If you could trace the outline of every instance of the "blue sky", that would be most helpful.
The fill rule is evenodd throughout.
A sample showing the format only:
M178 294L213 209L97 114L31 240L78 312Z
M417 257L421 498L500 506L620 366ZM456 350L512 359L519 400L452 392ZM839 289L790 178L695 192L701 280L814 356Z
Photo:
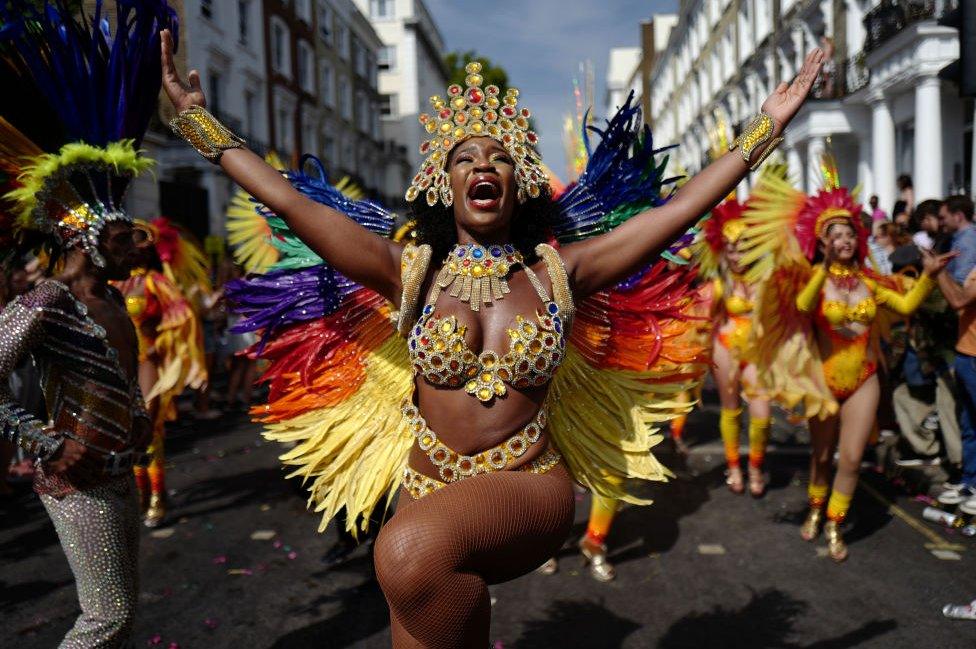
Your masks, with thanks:
M467 0L424 0L445 37L448 50L474 50L507 69L510 84L520 89L522 103L533 111L541 139L544 160L558 176L565 178L566 168L561 129L564 116L573 111L572 80L578 73L580 61L592 61L595 73L595 100L601 109L609 50L614 47L639 46L639 23L655 13L675 12L678 0L497 0L490 2Z

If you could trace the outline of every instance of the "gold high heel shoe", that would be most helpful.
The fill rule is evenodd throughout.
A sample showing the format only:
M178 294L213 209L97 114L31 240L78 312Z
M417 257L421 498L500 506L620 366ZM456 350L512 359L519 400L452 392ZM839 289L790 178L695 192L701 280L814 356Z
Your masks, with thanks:
M762 470L749 466L748 481L750 495L754 498L761 498L765 493L767 484L766 483Z
M829 520L824 524L824 534L827 541L828 552L830 556L834 561L839 563L844 561L848 556L848 549L844 541L837 521Z
M607 550L605 545L596 543L585 536L579 541L579 548L584 558L584 566L589 566L589 571L591 576L598 581L605 582L612 581L615 577L615 570L612 564L607 560L606 555Z
M157 493L151 493L149 499L149 503L144 515L144 526L151 528L158 527L164 520L166 511L163 494Z
M823 509L811 507L801 527L800 533L802 538L806 541L812 541L818 536L820 529L820 525L823 519Z
M727 472L727 476L725 482L730 491L735 494L740 495L745 491L743 476L741 470L742 469L734 469L730 468Z

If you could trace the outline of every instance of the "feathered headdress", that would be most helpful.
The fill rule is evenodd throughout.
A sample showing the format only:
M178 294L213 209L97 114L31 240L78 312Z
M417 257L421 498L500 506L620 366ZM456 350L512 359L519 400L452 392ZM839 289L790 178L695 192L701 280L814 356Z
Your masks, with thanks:
M840 222L850 225L855 231L858 241L857 260L862 263L868 254L867 241L868 233L863 226L860 217L862 206L856 203L856 190L853 194L845 188L841 187L835 159L830 153L825 153L822 158L820 167L823 185L816 195L808 196L802 209L796 219L796 235L801 248L807 259L812 260L816 254L818 241L823 237L830 225Z
M153 246L160 260L164 275L187 296L194 287L210 291L209 266L206 255L200 247L192 241L192 236L185 229L164 217L160 216L149 222L137 220L139 226L151 234Z
M121 204L129 180L153 164L137 151L156 105L161 79L159 30L176 30L176 16L164 0L117 0L112 22L101 0L96 0L91 17L75 10L67 0L11 0L0 4L0 79L18 90L0 97L0 139L19 142L18 146L0 147L0 166L15 173L17 186L6 194L18 227L49 233L62 248L81 247L98 266L105 263L97 251L98 237L106 222L130 219Z
M704 220L692 246L692 257L699 263L701 275L706 278L714 278L719 274L722 255L727 243L738 241L744 231L745 227L742 217L745 206L732 197L715 207Z

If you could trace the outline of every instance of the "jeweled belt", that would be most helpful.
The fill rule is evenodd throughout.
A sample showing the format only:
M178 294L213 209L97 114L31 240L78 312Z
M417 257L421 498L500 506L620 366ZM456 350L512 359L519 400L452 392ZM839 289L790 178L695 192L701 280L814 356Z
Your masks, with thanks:
M417 439L418 445L428 456L443 481L449 483L479 474L503 470L527 452L530 447L540 439L547 422L546 408L541 408L533 421L501 443L485 451L472 455L464 455L455 451L440 441L436 433L429 428L426 421L420 414L418 408L408 401L403 404L402 413L407 418L409 428Z
M403 472L402 486L415 501L446 486L446 483L423 474L407 466ZM541 455L530 463L518 468L517 470L538 474L543 474L548 472L560 462L562 458L561 454L553 448L549 448Z

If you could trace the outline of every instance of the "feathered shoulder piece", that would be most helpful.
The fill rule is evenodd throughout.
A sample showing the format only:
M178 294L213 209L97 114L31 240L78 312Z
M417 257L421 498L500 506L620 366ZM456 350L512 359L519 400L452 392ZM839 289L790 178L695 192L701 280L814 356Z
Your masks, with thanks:
M703 335L702 296L693 284L695 269L689 266L672 266L663 258L612 288L578 302L565 360L552 381L550 398L550 433L576 479L597 493L633 503L647 504L646 482L665 480L669 474L649 450L660 441L659 428L666 422L689 411L694 404L685 402L677 395L697 385L707 370L708 335ZM588 137L584 138L590 161L577 183L570 185L557 201L561 211L553 232L560 243L569 243L607 232L646 209L662 205L671 194L665 191L676 179L663 177L668 157L660 155L665 149L655 149L649 128L641 126L640 111L631 97L603 129L587 127L601 138L594 149ZM688 244L684 239L673 247L676 252Z
M309 506L323 514L320 531L339 510L345 508L349 532L368 529L370 513L380 500L393 498L399 486L402 468L413 438L400 411L400 403L410 395L413 383L406 346L392 324L393 306L380 295L344 277L305 246L276 214L248 197L251 207L268 225L268 242L276 251L276 260L267 271L227 285L227 296L236 312L244 316L237 330L259 332L259 340L249 353L270 363L262 378L270 387L268 403L253 409L251 414L265 425L265 438L293 445L281 458L309 487ZM313 200L336 209L376 233L389 237L395 216L374 202L353 200L330 183L319 160L306 155L301 169L282 172L295 188Z
M212 290L210 279L210 269L207 256L186 229L164 217L160 216L143 225L153 233L155 249L160 259L164 273L168 280L176 285L184 295L188 296L197 291L208 293Z
M141 157L138 148L157 103L161 79L159 31L166 28L176 31L176 16L164 0L114 2L114 12L106 11L101 0L94 1L91 15L66 0L10 0L0 4L0 82L18 90L0 97L0 113L5 120L4 130L32 143L35 150L23 158L24 146L0 148L4 168L17 169L17 186L7 194L20 227L53 234L57 243L66 248L81 246L97 264L104 263L95 249L100 230L111 220L130 220L122 208L122 196L131 178L147 169L152 162Z

